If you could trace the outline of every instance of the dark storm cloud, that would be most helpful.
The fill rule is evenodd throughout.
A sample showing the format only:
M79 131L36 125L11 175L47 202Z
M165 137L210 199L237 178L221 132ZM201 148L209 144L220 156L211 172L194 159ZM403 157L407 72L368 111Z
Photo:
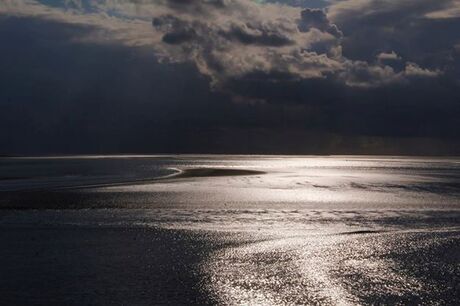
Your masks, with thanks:
M228 98L209 91L208 80L199 75L192 65L159 64L148 48L129 48L115 44L81 44L77 38L89 35L97 29L32 18L0 17L0 41L9 41L0 45L0 148L0 153L48 153L95 152L184 151L187 147L187 138L197 131L212 127L230 103ZM232 113L227 111L226 118L233 118Z
M12 0L0 3L0 78L1 84L0 99L0 147L33 152L120 151L216 152L329 153L397 153L405 137L411 145L404 150L426 148L426 153L459 152L458 118L460 114L460 46L457 30L459 25L456 1L406 1L402 4L391 1L352 0L333 3L327 10L283 6L284 1L263 5L247 0L76 1L56 2ZM301 7L309 1L299 1Z
M335 37L340 38L343 36L342 32L338 29L336 25L331 23L328 18L326 14L323 10L315 9L310 9L308 8L301 11L301 19L299 23L299 29L303 32L307 32L313 28L315 28L321 31L329 33Z
M188 11L182 6L173 9L166 15L153 18L153 27L163 38L163 42L169 45L166 59L173 62L186 60L194 62L202 73L211 77L214 87L220 90L228 91L227 81L239 78L246 79L246 75L250 76L256 74L270 75L270 82L276 81L273 76L287 74L299 79L327 78L331 80L343 82L346 86L367 87L387 86L396 83L410 83L413 79L422 77L431 78L441 76L444 72L445 67L427 64L429 68L420 65L415 58L404 59L397 65L388 61L384 54L391 54L392 50L382 49L367 57L343 56L344 41L353 46L349 37L345 37L341 29L331 21L325 10L307 8L302 10L294 9L283 6L256 5L250 1L237 0L225 2L216 9L210 8L204 13L197 13L197 10ZM331 16L340 21L345 19L339 17L341 2L330 7ZM191 5L200 7L209 6L208 2L194 1ZM425 14L418 17L428 18ZM356 6L356 1L350 1Z
M177 9L182 9L188 11L192 10L196 12L205 13L207 8L208 10L210 6L211 7L220 8L224 8L226 5L227 0L167 0L163 1L165 2L171 7Z
M455 45L459 42L458 30L460 26L460 2L448 0L398 1L349 1L341 1L329 8L329 15L339 26L345 34L343 42L343 55L352 59L365 60L370 62L381 53L396 53L401 60L413 62L423 67L448 71L454 62L458 60L458 55L455 54ZM457 16L453 13L457 11Z
M246 45L272 46L277 47L290 45L294 43L286 36L281 33L277 33L272 29L259 29L253 24L231 24L228 29L220 29L214 32L207 24L196 21L187 22L171 15L158 17L153 19L152 24L158 30L163 30L167 32L161 39L168 44L194 43L211 44L207 47L211 47L214 42L207 39L213 36L218 36L226 41L240 43ZM223 43L222 39L220 42Z
M174 0L148 1L144 0L136 1L69 1L60 8L47 6L45 2L28 2L18 0L3 5L10 14L25 14L75 24L85 24L100 28L99 32L83 39L95 42L105 39L115 40L130 46L148 45L160 60L166 62L193 62L201 73L211 78L214 88L225 91L227 80L253 73L280 74L289 74L300 79L323 78L333 76L349 86L375 86L408 80L405 69L398 70L382 61L373 61L363 58L348 58L342 54L344 37L341 29L332 22L324 10L307 8L300 9L280 4L260 4L251 0L200 0L186 1ZM420 67L420 71L428 70L412 59L409 68ZM154 31L147 29L147 22L150 18ZM432 72L438 74L442 69L437 67ZM368 82L362 76L371 75ZM337 5L330 9L337 13ZM425 73L429 77L435 74Z
M282 4L296 7L309 8L324 8L329 5L328 0L266 0L262 2L271 3L278 3Z
M194 1L191 5L200 7L207 6L207 10L184 10L184 6L169 5L168 14L161 14L153 18L152 24L156 32L162 35L162 41L167 44L164 59L172 62L188 60L194 62L202 73L211 76L214 86L225 90L227 80L256 72L272 72L286 73L303 78L322 77L327 73L339 70L341 66L339 59L338 41L341 35L336 27L328 21L324 12L306 9L302 14L296 9L272 5L262 6L249 0L224 1L221 6L213 9L208 2Z
M271 46L276 47L287 46L295 43L287 37L281 33L278 33L262 31L259 33L251 33L252 24L251 26L250 24L245 26L238 25L234 25L227 31L222 31L220 34L227 39L236 41L240 43L250 45Z

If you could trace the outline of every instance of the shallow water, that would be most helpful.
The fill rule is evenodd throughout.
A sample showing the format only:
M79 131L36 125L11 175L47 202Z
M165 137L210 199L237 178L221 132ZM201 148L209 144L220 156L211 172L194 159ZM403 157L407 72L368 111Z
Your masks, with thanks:
M169 262L165 271L183 269L188 281L151 280L159 286L148 286L143 296L121 296L113 302L144 304L171 302L178 304L273 305L314 304L328 305L393 304L457 305L460 301L460 160L452 158L355 157L213 156L133 156L127 157L85 157L34 159L2 159L0 163L0 208L0 227L13 234L0 239L8 246L25 231L31 233L44 230L56 235L64 229L73 233L65 237L65 242L51 246L59 258L60 250L65 250L67 261L60 264L65 268L70 265L87 266L86 260L101 257L78 235L91 229L99 231L92 238L104 245L101 234L116 229L124 232L149 230L143 236L149 244L130 244L109 235L112 245L100 248L109 263L115 259L117 247L130 255L121 261L130 266L138 257L147 266L146 271L163 264L154 260L158 255L150 251L160 243L175 260ZM104 301L103 297L93 294L94 287L115 291L128 288L137 290L146 286L134 276L140 273L136 268L127 273L136 280L125 284L118 268L106 269L99 267L94 272L98 276L121 278L119 285L100 281L78 287L86 301ZM201 168L240 169L263 171L253 175L200 177L164 178L181 170ZM36 241L4 251L3 256L10 266L20 266L25 259L15 259L22 248L39 248ZM58 302L72 289L73 282L51 268L44 273L51 279L62 278L64 285L55 296ZM189 247L200 246L193 260L181 255L185 250L166 247L179 244ZM14 284L3 281L3 287L10 288L3 296L14 302ZM13 277L17 282L34 276L34 268ZM44 297L38 292L20 301L30 303ZM47 254L41 262L41 267L54 264ZM162 287L176 292L172 295L158 294ZM158 240L158 230L169 233ZM147 284L150 277L142 274Z

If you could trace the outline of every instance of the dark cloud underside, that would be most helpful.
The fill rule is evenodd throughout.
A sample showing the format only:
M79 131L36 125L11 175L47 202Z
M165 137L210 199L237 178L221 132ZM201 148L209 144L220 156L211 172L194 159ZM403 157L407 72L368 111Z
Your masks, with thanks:
M460 25L450 0L441 5L428 0L383 6L381 1L343 1L324 11L308 8L308 1L282 2L293 6L260 5L253 1L237 0L194 1L162 0L155 3L151 14L149 3L131 10L129 6L111 8L109 18L97 15L107 7L96 7L89 2L69 2L73 7L62 10L61 4L44 1L35 6L0 7L0 154L171 152L342 154L348 153L397 154L459 154L460 80L460 40L456 31ZM356 16L356 10L369 13ZM321 1L315 1L311 6L318 7Z

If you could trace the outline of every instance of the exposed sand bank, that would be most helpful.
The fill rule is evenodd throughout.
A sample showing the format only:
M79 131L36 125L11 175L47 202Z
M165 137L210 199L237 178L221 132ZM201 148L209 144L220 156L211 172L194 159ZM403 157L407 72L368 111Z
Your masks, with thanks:
M170 178L179 178L202 177L206 177L227 176L237 176L258 175L265 174L266 172L254 170L242 169L234 169L212 168L193 168L191 169L182 170L180 173L167 177Z

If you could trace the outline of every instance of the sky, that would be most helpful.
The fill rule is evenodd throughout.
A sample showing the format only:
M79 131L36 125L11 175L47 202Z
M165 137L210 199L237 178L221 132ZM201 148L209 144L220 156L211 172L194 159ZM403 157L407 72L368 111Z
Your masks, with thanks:
M193 0L2 0L0 7L0 154L161 153L362 154L460 155L460 0L448 0Z

